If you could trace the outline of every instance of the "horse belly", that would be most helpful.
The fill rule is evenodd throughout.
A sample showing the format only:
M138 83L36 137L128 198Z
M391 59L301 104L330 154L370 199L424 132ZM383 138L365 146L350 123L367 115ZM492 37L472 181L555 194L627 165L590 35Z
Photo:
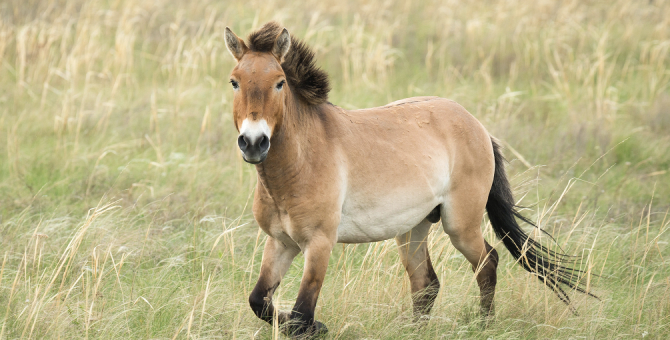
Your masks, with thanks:
M409 193L405 192L396 192L374 199L359 197L353 197L345 201L338 230L338 243L362 243L375 242L390 239L408 232L421 222L437 205L441 204L442 195L435 195L430 189L422 192Z

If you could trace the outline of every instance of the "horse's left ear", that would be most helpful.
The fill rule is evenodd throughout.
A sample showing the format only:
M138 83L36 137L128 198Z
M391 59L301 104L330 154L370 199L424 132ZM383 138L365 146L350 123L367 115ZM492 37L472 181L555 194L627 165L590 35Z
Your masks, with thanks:
M284 61L284 57L285 57L290 48L291 42L290 36L288 31L285 27L280 34L276 37L275 43L272 50L272 54L280 61L280 63Z

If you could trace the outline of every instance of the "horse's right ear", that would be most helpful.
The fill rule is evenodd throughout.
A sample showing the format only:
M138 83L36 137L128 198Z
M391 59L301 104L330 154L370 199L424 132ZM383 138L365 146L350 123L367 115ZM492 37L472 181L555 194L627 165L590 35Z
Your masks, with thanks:
M248 49L243 40L242 40L235 35L229 27L225 27L225 37L226 45L229 51L234 58L239 61L242 57L248 50Z

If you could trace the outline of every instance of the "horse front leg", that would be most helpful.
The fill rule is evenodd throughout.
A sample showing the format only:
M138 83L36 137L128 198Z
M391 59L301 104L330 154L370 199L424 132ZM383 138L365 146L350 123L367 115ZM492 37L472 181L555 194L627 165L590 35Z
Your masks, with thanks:
M290 247L271 237L269 237L266 242L264 250L259 278L255 287L249 297L249 303L256 316L265 321L272 324L275 311L272 301L272 297L281 280L288 270L294 258L301 250L297 247ZM282 323L288 321L289 313L279 315L279 322Z
M328 330L324 324L315 320L314 313L318 297L323 284L331 252L335 242L334 238L316 234L309 241L303 250L305 257L304 271L295 305L292 311L290 325L288 330L289 334L293 336L326 334Z

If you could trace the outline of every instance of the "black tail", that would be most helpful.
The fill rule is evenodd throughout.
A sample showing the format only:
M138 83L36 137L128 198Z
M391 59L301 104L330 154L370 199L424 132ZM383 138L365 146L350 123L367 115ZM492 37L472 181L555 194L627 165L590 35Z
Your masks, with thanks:
M486 206L490 222L497 237L501 239L505 246L524 269L533 274L537 275L539 279L555 292L560 299L568 305L571 300L562 287L565 286L597 298L594 294L587 292L581 280L585 273L577 268L577 261L575 257L556 252L547 248L528 236L520 227L516 218L535 227L536 225L517 211L509 182L506 176L504 165L505 160L496 141L492 138L495 161L495 171L494 178Z

